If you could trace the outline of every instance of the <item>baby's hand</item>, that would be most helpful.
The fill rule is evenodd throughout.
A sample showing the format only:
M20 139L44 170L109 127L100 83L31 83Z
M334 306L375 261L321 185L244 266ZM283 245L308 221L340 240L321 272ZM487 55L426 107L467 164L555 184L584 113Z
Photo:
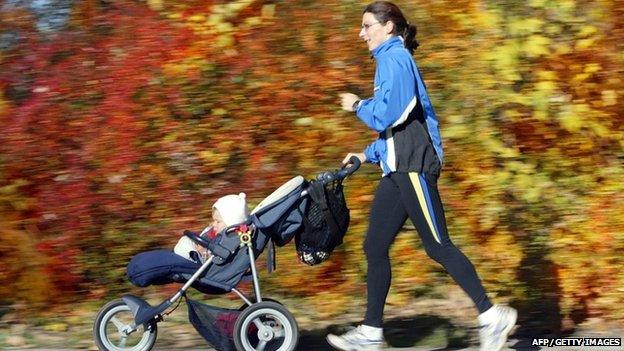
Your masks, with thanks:
M212 255L210 250L200 245L196 244L196 251L199 253L201 261L204 262Z

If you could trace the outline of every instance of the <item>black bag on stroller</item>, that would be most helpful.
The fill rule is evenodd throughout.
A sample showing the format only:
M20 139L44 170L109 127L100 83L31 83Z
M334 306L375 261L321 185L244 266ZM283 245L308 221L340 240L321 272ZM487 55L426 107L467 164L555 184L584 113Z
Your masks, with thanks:
M318 179L310 181L307 189L311 199L304 213L302 230L295 237L296 248L301 261L309 265L315 265L327 260L334 249L343 242L343 238L348 229L350 218L350 212L347 206L343 190L342 179L326 179L331 173L319 175Z

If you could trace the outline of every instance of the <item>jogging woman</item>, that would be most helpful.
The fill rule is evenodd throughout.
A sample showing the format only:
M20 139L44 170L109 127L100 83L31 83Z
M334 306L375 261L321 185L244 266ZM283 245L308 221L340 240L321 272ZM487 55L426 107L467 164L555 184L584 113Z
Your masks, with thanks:
M373 350L381 348L384 343L382 324L384 307L391 281L389 248L408 217L414 223L427 254L441 265L471 298L479 312L481 351L499 351L506 342L508 334L516 322L517 312L512 308L491 303L471 262L450 240L437 184L444 156L438 126L438 121L412 54L418 45L415 39L416 27L407 21L399 8L392 3L380 1L369 4L364 10L359 37L364 40L376 62L373 96L364 100L351 93L341 94L341 105L344 110L353 111L365 125L379 133L379 138L365 148L364 153L349 153L344 162L354 155L364 161L380 165L383 175L376 190L370 214L369 226L364 245L367 262L367 308L364 322L356 328L342 335L327 335L327 341L338 350Z

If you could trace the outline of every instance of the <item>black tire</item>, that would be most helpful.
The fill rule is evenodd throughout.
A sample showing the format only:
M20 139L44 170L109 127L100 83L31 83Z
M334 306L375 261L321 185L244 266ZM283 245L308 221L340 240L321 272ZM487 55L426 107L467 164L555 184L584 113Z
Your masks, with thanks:
M282 303L277 300L270 298L262 298L263 303L265 301L267 301L274 302L278 304L283 305ZM242 311L249 307L250 306L246 303L244 303L239 307L238 311Z
M104 351L148 351L152 349L157 337L157 327L156 323L150 324L146 330L142 325L135 331L127 335L122 332L122 328L128 326L134 322L134 318L130 309L122 299L116 299L103 306L99 311L94 322L93 333L95 343L99 350Z
M296 350L299 334L297 323L293 315L282 305L278 303L270 301L264 301L254 304L243 310L237 319L234 328L234 340L235 346L238 351L253 351L257 350L270 351L292 351Z

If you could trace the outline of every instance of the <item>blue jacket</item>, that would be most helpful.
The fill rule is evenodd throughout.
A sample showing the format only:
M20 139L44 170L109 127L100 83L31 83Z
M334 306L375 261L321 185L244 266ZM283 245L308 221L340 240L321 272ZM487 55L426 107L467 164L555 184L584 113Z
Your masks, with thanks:
M368 162L380 164L384 175L394 172L418 172L439 171L443 161L443 152L437 117L428 96L418 68L408 50L404 47L402 38L394 35L371 52L377 63L374 81L374 96L361 101L356 110L357 117L369 127L379 133L379 138L365 148L365 154Z

